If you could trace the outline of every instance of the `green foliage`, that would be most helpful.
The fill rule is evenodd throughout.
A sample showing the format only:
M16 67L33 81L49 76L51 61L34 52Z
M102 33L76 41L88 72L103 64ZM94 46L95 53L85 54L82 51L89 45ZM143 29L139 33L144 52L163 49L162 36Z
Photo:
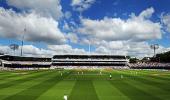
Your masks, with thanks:
M158 54L157 54L155 59L153 60L163 62L170 63L170 51L164 53Z
M134 58L130 58L129 61L131 63L137 63L139 60L140 59Z

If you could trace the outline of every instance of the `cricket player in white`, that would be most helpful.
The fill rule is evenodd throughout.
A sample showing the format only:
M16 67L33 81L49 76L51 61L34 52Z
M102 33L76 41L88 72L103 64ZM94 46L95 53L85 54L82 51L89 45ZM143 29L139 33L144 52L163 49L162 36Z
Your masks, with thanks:
M100 72L100 76L102 74L101 70Z
M68 99L67 95L64 95L64 100L68 100Z
M112 75L111 74L109 75L110 79L112 79Z
M123 75L121 75L121 80L123 77Z

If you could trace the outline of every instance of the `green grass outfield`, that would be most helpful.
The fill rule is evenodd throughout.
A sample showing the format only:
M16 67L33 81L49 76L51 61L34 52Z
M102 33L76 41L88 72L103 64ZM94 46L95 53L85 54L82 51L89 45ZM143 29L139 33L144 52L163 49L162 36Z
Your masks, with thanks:
M42 70L38 71L0 71L0 100L63 100L63 95L68 95L68 100L170 100L170 71L152 70L102 70L102 74L100 74L100 70L66 70L62 71L52 70ZM112 75L112 80L109 79L110 72ZM61 75L62 72L62 77Z

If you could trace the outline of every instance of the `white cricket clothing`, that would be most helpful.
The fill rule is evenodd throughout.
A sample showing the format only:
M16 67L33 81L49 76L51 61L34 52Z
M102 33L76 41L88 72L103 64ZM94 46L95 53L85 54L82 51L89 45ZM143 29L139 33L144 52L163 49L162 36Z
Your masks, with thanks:
M64 100L68 100L67 95L65 95L64 98Z
M121 78L123 78L123 75L121 75Z

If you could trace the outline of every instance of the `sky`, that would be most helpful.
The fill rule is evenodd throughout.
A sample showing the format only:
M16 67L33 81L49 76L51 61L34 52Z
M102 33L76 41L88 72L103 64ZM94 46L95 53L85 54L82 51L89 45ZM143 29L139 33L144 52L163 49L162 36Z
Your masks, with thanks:
M24 56L29 56L50 57L57 54L104 54L121 55L125 55L142 58L143 57L149 57L153 56L153 51L150 47L150 45L155 44L159 44L159 48L155 51L158 53L162 53L170 50L170 0L113 0L0 0L0 52L7 54L14 55L20 55L22 40L24 40L23 51ZM11 50L9 45L14 44L20 45L16 51Z

